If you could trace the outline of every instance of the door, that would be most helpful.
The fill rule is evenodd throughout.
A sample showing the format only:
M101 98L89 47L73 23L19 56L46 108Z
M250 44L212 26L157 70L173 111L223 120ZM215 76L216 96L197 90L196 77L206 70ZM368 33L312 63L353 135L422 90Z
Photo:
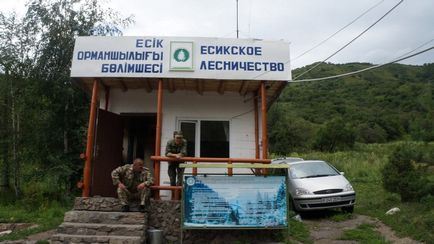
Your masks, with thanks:
M95 150L92 168L92 175L91 196L116 197L116 187L112 184L111 171L122 164L123 124L120 116L114 113L113 113L100 109L98 111L98 116L96 134Z

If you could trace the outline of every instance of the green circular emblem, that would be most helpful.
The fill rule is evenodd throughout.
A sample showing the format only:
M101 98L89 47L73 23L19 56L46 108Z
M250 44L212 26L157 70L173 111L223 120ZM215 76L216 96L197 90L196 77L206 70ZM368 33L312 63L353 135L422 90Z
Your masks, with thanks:
M180 48L176 50L175 51L173 55L173 58L178 62L185 62L189 59L190 55L190 54L187 50L183 48Z

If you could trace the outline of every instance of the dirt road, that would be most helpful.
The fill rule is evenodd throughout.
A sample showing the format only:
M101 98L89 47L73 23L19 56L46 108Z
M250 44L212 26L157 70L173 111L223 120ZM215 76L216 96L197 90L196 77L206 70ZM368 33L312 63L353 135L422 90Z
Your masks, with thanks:
M339 239L343 234L345 230L353 229L357 228L360 224L371 224L377 227L374 231L378 231L388 241L392 243L403 244L417 244L422 243L408 238L400 238L396 236L394 232L390 228L380 221L372 218L368 216L353 214L351 218L346 220L340 221L333 221L320 215L319 217L314 215L309 214L302 217L304 223L309 227L310 233L310 238L316 243L321 244L326 243L347 244L358 243L357 241L339 240Z

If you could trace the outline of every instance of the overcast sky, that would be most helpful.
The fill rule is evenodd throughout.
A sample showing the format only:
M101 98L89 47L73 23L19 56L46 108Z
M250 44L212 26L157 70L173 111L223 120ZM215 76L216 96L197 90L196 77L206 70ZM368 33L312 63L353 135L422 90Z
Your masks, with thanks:
M252 38L272 40L284 40L290 42L291 58L295 58L305 51L313 47L349 23L364 12L376 4L381 3L363 17L333 38L316 49L291 62L292 68L300 67L324 59L339 49L377 20L400 1L398 0L265 0L239 0L239 22L240 38ZM125 16L133 15L136 23L124 31L124 35L135 36L180 36L232 38L236 38L236 0L111 0L107 4ZM366 62L377 64L387 62L400 56L426 42L432 41L419 50L434 46L434 0L405 0L402 4L371 29L349 46L328 61L333 63ZM3 11L16 11L23 12L25 0L0 0L0 6ZM418 56L402 62L410 64L434 63L434 49Z

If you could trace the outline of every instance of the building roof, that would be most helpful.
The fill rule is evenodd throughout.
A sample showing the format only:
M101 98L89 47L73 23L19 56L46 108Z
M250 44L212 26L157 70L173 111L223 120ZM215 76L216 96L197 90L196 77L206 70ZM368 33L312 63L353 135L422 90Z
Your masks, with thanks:
M227 92L235 92L240 94L240 96L244 96L248 99L248 95L256 92L260 93L260 86L262 81L258 80L225 80L203 79L166 78L162 78L163 82L163 89L171 93L178 91L194 91L201 95L204 95L208 92L214 92L223 95ZM158 78L129 78L107 77L103 77L98 79L104 90L105 89L122 89L124 92L132 89L143 89L150 93L158 89ZM265 81L266 86L267 104L268 108L275 101L287 83L286 81ZM93 78L84 77L86 78L73 78L73 80L81 89L90 94L92 90Z

